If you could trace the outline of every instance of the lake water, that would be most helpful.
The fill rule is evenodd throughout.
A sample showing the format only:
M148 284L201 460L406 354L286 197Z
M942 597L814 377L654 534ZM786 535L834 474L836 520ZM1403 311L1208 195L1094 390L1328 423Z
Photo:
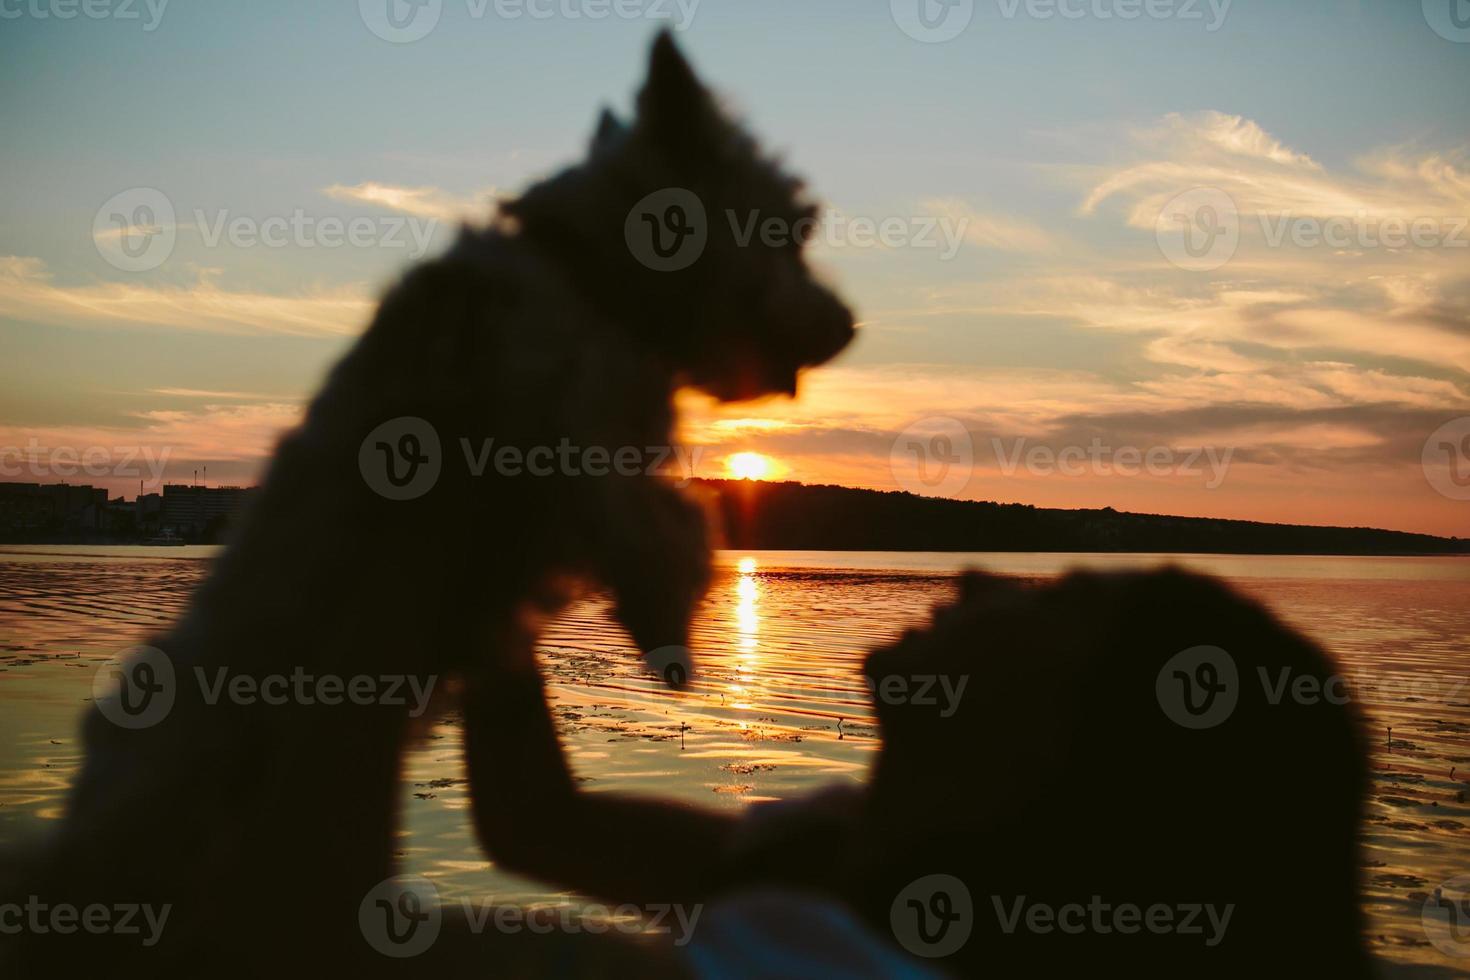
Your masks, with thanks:
M543 638L542 663L566 748L585 789L633 790L730 809L798 794L829 781L861 781L876 748L872 714L857 669L865 652L925 619L931 606L950 597L956 572L966 566L1031 578L1050 578L1074 567L1129 569L1174 562L1228 579L1338 655L1348 675L1366 678L1375 757L1364 852L1370 944L1388 962L1453 965L1427 938L1419 917L1426 893L1470 867L1470 559L1151 555L746 552L721 554L717 580L695 631L700 681L678 694L648 683L601 599L585 599L554 623ZM207 569L215 548L65 547L0 547L0 848L31 839L63 814L65 792L80 762L75 725L100 662L172 622ZM405 870L432 876L446 897L489 896L500 902L559 903L568 897L497 871L482 859L468 822L457 719L443 719L408 761L401 851Z

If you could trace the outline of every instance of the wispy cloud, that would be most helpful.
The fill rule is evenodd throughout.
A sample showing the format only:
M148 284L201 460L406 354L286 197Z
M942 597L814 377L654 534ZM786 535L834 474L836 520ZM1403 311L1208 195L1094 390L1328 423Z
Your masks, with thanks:
M1251 120L1211 110L1195 114L1170 114L1153 126L1134 131L1131 142L1139 161L1115 168L1082 168L1079 172L1091 185L1079 209L1084 216L1094 214L1107 200L1117 197L1128 201L1127 221L1132 227L1152 229L1165 203L1173 196L1196 187L1213 187L1228 193L1242 215L1291 213L1300 216L1360 218L1366 220L1455 219L1470 215L1470 174L1465 170L1464 151L1415 153L1409 148L1386 148L1360 160L1357 173L1331 173L1309 156L1291 149Z
M120 282L100 282L78 285L57 285L46 265L38 258L0 255L0 317L65 326L143 326L234 334L260 333L305 336L350 336L364 329L374 306L370 291L360 285L321 289L293 295L280 295L251 290L234 290L219 286L209 271L200 271L197 282L183 286Z
M411 187L372 181L367 181L353 185L334 184L323 189L323 193L335 200L371 205L398 212L448 222L483 222L490 212L495 196L494 187L468 197L458 197L432 186Z
M982 247L1003 251L1044 253L1056 251L1058 244L1052 235L1035 223L1019 218L982 211L957 198L933 198L920 201L920 208L925 212L950 221L957 227L963 227L965 242Z
M24 427L0 427L0 447L12 472L9 478L37 482L85 482L130 496L139 489L138 479L146 479L145 489L156 492L158 483L192 479L193 471L209 466L212 483L225 482L253 484L259 481L276 442L284 432L300 422L304 408L301 402L265 402L250 404L205 404L186 410L151 410L131 414L130 424ZM87 453L102 450L103 459L127 463L126 472L111 471L105 463L99 472L78 474L74 468L55 468L64 459L87 458ZM151 471L155 460L163 472ZM57 450L70 451L67 457Z
M168 387L148 389L148 393L172 397L220 401L263 401L290 402L289 398L283 395L233 391L223 391Z

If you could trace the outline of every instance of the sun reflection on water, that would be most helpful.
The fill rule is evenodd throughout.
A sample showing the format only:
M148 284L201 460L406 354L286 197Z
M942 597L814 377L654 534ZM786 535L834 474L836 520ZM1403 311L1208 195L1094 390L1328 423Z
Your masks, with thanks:
M737 567L739 573L733 587L736 600L734 622L738 651L730 693L734 706L742 708L752 708L752 687L755 683L754 671L758 655L760 621L759 606L761 587L756 575L757 563L753 557L746 557L739 560Z
M740 560L738 565L739 575L734 587L737 600L735 616L739 647L743 654L753 655L757 651L760 622L759 608L760 586L755 574L757 566L755 558L747 557Z

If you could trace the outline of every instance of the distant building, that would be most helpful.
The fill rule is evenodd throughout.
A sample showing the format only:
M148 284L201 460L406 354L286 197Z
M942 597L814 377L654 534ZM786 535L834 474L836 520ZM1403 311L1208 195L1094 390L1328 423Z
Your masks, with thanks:
M0 483L0 529L15 531L54 530L97 530L107 527L107 490L88 485L8 483Z
M106 510L107 518L107 529L116 533L126 533L136 528L136 508L134 503L119 497L108 501Z
M136 526L140 528L157 528L160 522L163 508L163 499L160 493L140 494L136 498L134 502Z
M229 487L207 487L196 485L167 484L163 487L160 525L181 534L196 534L202 531L217 517L227 521L236 516L245 505L254 488Z

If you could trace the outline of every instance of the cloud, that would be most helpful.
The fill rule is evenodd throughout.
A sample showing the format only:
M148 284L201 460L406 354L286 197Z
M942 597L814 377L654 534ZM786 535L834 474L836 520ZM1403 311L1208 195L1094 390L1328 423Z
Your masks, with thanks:
M953 227L963 227L964 241L978 246L997 250L1033 253L1047 253L1056 251L1058 245L1051 235L1037 225L1022 219L981 212L959 198L934 198L920 201L920 208L927 213L951 222Z
M679 399L683 440L703 447L713 476L724 453L749 449L770 454L793 479L895 488L890 458L897 433L926 416L954 417L976 436L977 473L964 495L1058 506L1101 506L1305 522L1366 523L1464 533L1463 506L1432 493L1419 466L1424 438L1444 421L1470 411L1470 250L1445 247L1300 247L1267 239L1276 216L1345 218L1368 223L1424 217L1447 222L1470 214L1470 173L1463 148L1372 147L1346 164L1319 160L1248 118L1221 112L1171 114L1126 132L1109 149L1110 159L1056 171L1068 182L1058 217L996 212L977 197L934 197L918 206L962 231L966 243L1005 254L891 287L863 282L863 291L902 302L866 304L857 355L803 377L801 399L728 406L685 392ZM221 287L208 271L186 286L123 284L57 285L39 259L0 257L0 316L67 324L137 324L225 332L344 336L358 332L373 312L370 292L359 285L284 297ZM292 398L173 387L153 390L164 409L134 416L137 431L179 447L179 457L210 459L210 472L258 472L278 432L300 416ZM989 448L991 438L1063 445L1230 446L1237 462L1229 480L1209 494L1197 482L1000 478ZM1203 273L1174 267L1162 255L1153 231L1164 202L1199 185L1226 190L1241 211L1240 247L1226 265ZM439 220L483 215L486 203L431 187L368 182L324 188L334 200ZM863 251L872 263L888 261L888 249ZM116 433L78 431L76 438L115 439Z
M1237 156L1260 159L1286 166L1317 170L1322 167L1306 155L1294 152L1264 131L1258 124L1242 117L1212 111L1204 113L1197 122L1192 123L1179 113L1171 114L1164 118L1168 126L1187 133L1193 125L1193 135L1202 142Z
M335 200L371 205L416 216L449 222L481 222L488 217L495 192L493 188L467 198L457 197L432 186L409 187L371 181L352 185L335 184L323 189L323 193Z
M0 427L0 450L9 480L24 482L70 482L105 487L112 493L134 495L142 479L148 492L156 492L160 483L191 480L195 471L209 466L212 486L225 482L253 486L263 475L266 463L280 435L301 422L304 406L298 402L264 402L252 404L204 404L188 410L152 410L132 414L128 425ZM76 459L99 458L99 464L79 474L74 464Z
M1425 438L1445 420L1470 413L1470 251L1452 246L1303 247L1266 238L1262 217L1343 217L1364 225L1424 217L1448 227L1470 214L1465 151L1392 147L1363 154L1346 170L1332 169L1247 118L1222 113L1173 114L1128 134L1121 162L1058 171L1078 190L1086 236L997 220L976 233L993 246L1032 251L1044 260L1006 267L1003 275L956 276L919 290L908 308L865 310L890 348L899 334L908 349L941 351L959 342L982 351L979 367L932 363L844 366L815 372L797 404L761 407L780 427L736 429L743 446L788 460L796 479L840 479L891 490L889 455L894 435L926 415L955 417L980 439L1027 439L1060 446L1090 443L1181 449L1228 445L1242 469L1217 495L1193 497L1187 484L1157 493L1116 480L1007 482L998 490L977 443L977 475L965 495L1075 506L1086 501L1260 519L1356 522L1464 533L1463 516L1428 488L1419 463ZM1238 203L1242 228L1239 249L1225 265L1203 273L1168 262L1155 239L1155 222L1168 199L1198 186L1220 186ZM1071 333L1098 356L1095 371L1048 368ZM930 201L927 207L984 222L964 201ZM693 413L692 432L715 443L730 434ZM1028 351L1014 336L1042 323L1046 331ZM996 349L1004 352L1005 366L983 366Z
M365 287L358 285L321 289L294 295L278 295L249 290L232 290L217 286L210 271L200 271L198 281L190 285L178 286L125 282L101 282L69 286L56 285L46 265L37 258L0 255L0 317L67 326L109 326L134 325L231 334L271 334L301 336L350 336L359 333L367 324L375 304Z
M203 399L218 401L270 401L287 402L291 400L286 396L234 391L222 391L169 387L148 389L148 393L180 398Z
M1188 115L1170 114L1154 126L1132 133L1133 151L1143 159L1119 168L1083 168L1076 172L1092 185L1080 205L1081 215L1093 215L1111 198L1128 200L1127 224L1152 230L1165 204L1176 195L1198 187L1216 188L1228 194L1242 217L1280 215L1350 218L1365 222L1432 220L1453 221L1470 214L1470 177L1463 165L1464 151L1415 155L1410 148L1387 148L1360 160L1357 173L1331 173L1309 156L1289 148L1251 120L1213 111Z

